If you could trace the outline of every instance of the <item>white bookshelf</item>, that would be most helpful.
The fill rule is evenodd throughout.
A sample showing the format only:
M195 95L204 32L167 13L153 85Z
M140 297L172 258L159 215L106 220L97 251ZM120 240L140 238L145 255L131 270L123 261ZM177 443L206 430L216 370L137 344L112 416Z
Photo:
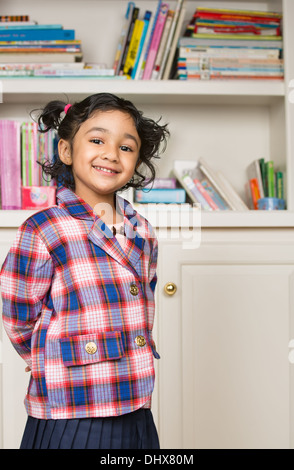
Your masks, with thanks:
M255 159L263 157L267 160L273 159L276 167L286 172L287 210L274 212L254 211L239 213L225 211L202 214L202 227L294 227L294 140L292 129L294 125L294 106L289 99L289 83L294 77L294 57L291 50L294 39L293 25L294 15L294 0L238 0L220 1L203 0L199 2L188 1L186 21L190 19L197 6L283 11L284 17L285 82L265 81L152 81L77 79L2 79L3 101L0 107L0 118L28 120L30 111L52 99L61 98L66 94L71 102L82 99L91 94L103 91L110 92L130 99L148 115L157 119L162 116L162 122L168 122L171 135L166 152L157 164L159 176L169 176L175 159L190 159L205 158L213 168L221 170L241 196L245 198L246 167ZM97 61L112 65L126 7L128 0L86 0L82 2L65 0L61 2L53 0L49 7L35 0L28 0L25 7L26 12L40 23L62 23L65 28L75 28L77 38L82 40L85 61ZM0 227L16 227L30 214L26 211L0 211ZM16 14L23 10L23 3L19 0L1 3L2 14ZM136 0L136 4L144 11L155 4L156 0ZM110 15L112 20L111 33L109 29ZM171 0L170 4L176 4L175 0Z

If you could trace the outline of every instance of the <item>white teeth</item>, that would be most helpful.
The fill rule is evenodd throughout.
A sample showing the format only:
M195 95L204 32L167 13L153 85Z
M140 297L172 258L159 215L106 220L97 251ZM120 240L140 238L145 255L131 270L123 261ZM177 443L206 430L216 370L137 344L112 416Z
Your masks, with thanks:
M115 173L116 172L105 168L104 168L97 166L95 166L93 167L103 171L111 173Z

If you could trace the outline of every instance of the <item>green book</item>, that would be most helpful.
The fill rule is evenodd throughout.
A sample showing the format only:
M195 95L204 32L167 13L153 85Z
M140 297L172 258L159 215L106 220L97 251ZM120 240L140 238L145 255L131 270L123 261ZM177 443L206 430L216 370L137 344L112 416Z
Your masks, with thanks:
M260 159L259 160L260 171L261 175L262 183L264 191L264 195L266 196L266 177L265 162L264 158L262 158Z
M277 171L275 174L276 190L276 197L280 199L284 199L284 187L283 174L281 171Z
M266 197L275 197L275 183L274 170L274 166L273 161L269 161L265 163L266 173Z

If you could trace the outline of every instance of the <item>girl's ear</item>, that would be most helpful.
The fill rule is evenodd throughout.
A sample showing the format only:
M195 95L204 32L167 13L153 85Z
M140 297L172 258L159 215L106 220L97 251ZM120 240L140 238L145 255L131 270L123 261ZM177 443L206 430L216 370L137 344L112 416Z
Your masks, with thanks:
M69 142L63 139L60 139L58 143L58 149L59 157L62 162L67 165L71 165L72 163L72 159L70 146Z

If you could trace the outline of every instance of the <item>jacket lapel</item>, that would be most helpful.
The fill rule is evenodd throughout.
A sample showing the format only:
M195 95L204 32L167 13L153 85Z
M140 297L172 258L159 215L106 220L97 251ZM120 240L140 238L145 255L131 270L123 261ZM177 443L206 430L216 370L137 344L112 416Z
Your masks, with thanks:
M141 223L138 218L135 211L130 203L120 196L116 195L116 205L117 209L124 217L124 225L126 237L126 245L124 251L108 226L97 216L93 212L92 208L72 191L70 189L62 187L57 194L59 204L65 207L73 217L94 222L88 234L88 238L94 245L98 247L122 265L131 271L136 277L140 276L140 265L137 266L138 272L136 270L136 266L144 250L144 246L145 242L144 238L137 233L137 226Z
M138 271L136 270L136 266L144 250L144 246L145 242L144 238L137 233L138 218L136 217L136 213L127 201L118 196L117 197L117 202L121 211L124 216L124 226L126 238L125 250L124 250L108 226L98 217L96 219L88 235L88 239L92 241L97 246L106 252L110 256L133 273L136 277L140 274L138 265ZM124 203L127 203L127 207Z

